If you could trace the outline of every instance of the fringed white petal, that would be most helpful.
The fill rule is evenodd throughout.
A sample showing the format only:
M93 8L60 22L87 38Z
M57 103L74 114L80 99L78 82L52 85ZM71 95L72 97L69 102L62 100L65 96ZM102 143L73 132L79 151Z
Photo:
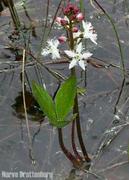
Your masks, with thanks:
M68 50L63 51L65 52L68 57L72 58L76 55L75 52Z
M81 61L78 61L79 66L85 71L85 64L83 60L79 60Z
M60 58L60 56L59 51L53 51L55 52L51 53L52 55L52 59L56 59Z
M69 67L69 69L71 69L75 66L77 65L77 61L78 60L74 59L70 62Z
M92 25L90 22L86 22L82 21L83 29L84 29L83 36L84 38L89 39L94 43L97 44L97 41L96 43L97 39L97 34L96 34Z
M82 57L83 59L87 59L92 56L92 53L88 52L84 52L86 53L83 53Z
M49 50L46 48L47 49L43 49L41 53L41 55L46 56L49 54Z

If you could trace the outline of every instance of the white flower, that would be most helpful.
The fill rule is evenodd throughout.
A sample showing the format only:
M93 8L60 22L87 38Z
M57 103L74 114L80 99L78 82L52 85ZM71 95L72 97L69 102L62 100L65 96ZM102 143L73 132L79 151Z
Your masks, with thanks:
M96 34L94 29L91 23L90 22L86 22L82 21L83 29L84 29L83 36L84 38L89 39L94 43L97 44L96 39L97 41L97 34Z
M85 69L86 63L85 65L84 59L87 59L92 56L92 53L88 52L83 52L85 53L82 52L83 48L82 47L82 43L81 43L76 46L76 50L74 51L67 50L63 51L68 55L68 57L72 58L72 60L69 65L69 69L73 68L74 66L79 65L84 71Z
M60 58L59 49L58 50L59 41L57 40L51 39L53 40L49 40L48 39L46 48L43 49L41 54L44 56L46 56L50 54L52 55L52 59Z

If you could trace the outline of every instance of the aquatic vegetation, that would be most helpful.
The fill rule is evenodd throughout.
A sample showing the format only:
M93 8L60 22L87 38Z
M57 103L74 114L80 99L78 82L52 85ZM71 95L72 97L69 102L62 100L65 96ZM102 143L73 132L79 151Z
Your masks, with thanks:
M5 148L5 155L1 156L6 166L6 160L10 159L10 168L18 166L17 162L21 161L22 155L29 158L23 158L23 163L31 169L31 163L36 166L51 170L58 176L67 175L70 168L71 171L68 179L85 178L92 179L96 178L101 179L107 178L112 179L117 179L109 176L121 166L120 171L125 173L125 169L122 165L128 165L128 160L120 161L128 158L129 152L128 147L128 136L129 116L128 109L129 105L128 80L128 52L128 38L128 14L126 5L128 4L126 0L118 1L115 0L100 2L96 0L56 0L52 1L48 0L41 0L37 3L35 0L12 2L2 0L0 3L1 17L1 43L0 47L1 55L1 67L0 71L1 75L1 108L3 108L1 112L1 142L6 141L11 144L10 138L14 135L7 134L14 127L14 132L18 129L16 137L19 137L19 128L23 148L26 148L28 155L25 155L25 149L21 149L21 143L19 140L17 148L6 148L6 143L1 143L1 149ZM11 107L9 118L4 108L8 111L8 107ZM124 14L122 8L126 8L126 14ZM7 137L3 137L2 131L4 132ZM14 156L10 156L13 150ZM13 143L15 139L11 138ZM7 128L7 132L3 126ZM9 90L6 92L8 86Z
M45 47L42 51L42 55L44 56L48 56L46 55L50 54L52 55L52 59L60 58L59 51L60 50L56 48L59 46L59 42L61 43L67 41L69 45L70 50L64 50L64 54L65 52L69 58L72 58L72 61L70 62L69 69L73 68L75 65L79 65L84 71L85 69L86 63L83 61L85 60L92 56L92 53L88 52L89 51L84 52L84 48L82 44L82 41L85 39L90 39L93 43L97 44L96 39L97 41L97 35L91 23L89 22L85 22L84 19L84 15L81 13L79 8L73 4L69 3L68 4L63 10L64 17L58 17L56 18L56 22L64 28L68 34L67 33L67 37L62 35L56 40L52 39L47 41L46 49ZM83 31L80 30L78 26L81 22L82 23Z
M79 113L78 101L77 88L77 84L76 79L77 79L75 66L79 66L85 71L87 63L87 59L93 55L84 48L83 44L85 39L89 39L95 44L97 44L96 39L97 41L97 34L94 29L91 23L84 21L84 16L80 9L78 8L76 4L72 3L69 1L66 5L62 10L64 17L56 17L56 22L62 27L66 34L61 36L56 39L56 38L47 41L46 46L42 50L42 55L46 57L50 54L52 57L52 59L57 59L61 57L60 53L59 48L62 43L67 43L68 50L64 50L64 52L67 56L69 62L70 76L59 89L55 97L55 103L52 99L48 93L45 89L41 87L36 83L33 84L33 93L35 97L41 108L48 118L50 123L58 128L59 141L60 147L61 145L62 150L68 159L72 162L75 167L81 167L84 162L90 163L90 159L87 153L83 140L83 135L81 131L81 127ZM71 122L72 120L71 138L74 155L69 151L68 151L63 142L62 128ZM83 156L78 153L77 148L75 144L75 136L74 138L75 130L75 123L76 121L77 133L79 142L82 150ZM68 114L69 114L71 109L73 109L72 117L68 121L69 117ZM80 23L83 28L82 32L79 27ZM89 167L89 164L86 166Z
M75 95L76 93L76 78L73 76L72 76L64 82L59 89L55 97L54 101L53 101L51 96L48 94L47 90L40 86L35 83L33 83L33 93L42 110L49 119L50 124L58 128L64 127L65 126L70 123L70 120L72 120L76 117L75 116L74 114L73 117L69 117L69 112L70 114L72 107L73 109ZM64 100L65 98L65 102Z
M3 9L2 2L4 5L4 6L8 7L11 14L12 19L15 27L17 30L20 28L20 22L18 14L14 4L13 0L1 0L0 3L1 8L2 6L2 11Z

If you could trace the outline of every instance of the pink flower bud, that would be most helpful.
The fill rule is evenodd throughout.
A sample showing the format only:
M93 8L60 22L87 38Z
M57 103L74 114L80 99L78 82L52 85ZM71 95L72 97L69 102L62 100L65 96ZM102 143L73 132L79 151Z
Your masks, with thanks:
M56 17L56 22L60 24L61 24L61 22L62 18L60 17Z
M73 27L72 32L76 32L74 33L78 32L78 28L77 27Z
M84 18L83 14L81 13L79 13L76 17L76 18L78 21L82 21Z
M61 19L61 25L64 26L68 24L68 21L64 19Z
M63 7L63 11L64 15L68 16L75 15L79 13L79 8L75 5L69 2L68 3L67 5L64 9Z
M62 37L61 35L58 39L60 43L62 43L66 42L67 38L66 37L62 35Z

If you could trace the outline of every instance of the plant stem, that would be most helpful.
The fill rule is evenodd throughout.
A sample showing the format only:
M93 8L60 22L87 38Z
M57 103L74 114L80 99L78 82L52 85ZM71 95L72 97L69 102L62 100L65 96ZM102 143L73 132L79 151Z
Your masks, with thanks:
M3 0L4 5L8 7L11 14L12 19L15 27L18 31L20 27L20 22L19 17L17 13L16 8L15 8L13 0Z
M73 119L72 126L71 138L72 140L72 147L75 155L77 159L78 159L83 162L83 157L81 156L80 155L77 150L75 142L75 122Z
M76 121L77 134L79 142L82 152L84 156L84 159L87 161L85 162L89 162L91 161L86 150L85 146L83 141L81 128L80 121L79 111L78 104L78 100L77 93L74 101L73 114L77 114L75 121ZM69 37L70 43L69 41L69 46L71 50L74 50L74 45L75 47L74 42L72 28L72 23L70 20L69 29ZM76 78L76 72L75 67L71 69L71 75L74 75ZM74 145L73 147L74 149L72 150L75 150L75 141L74 134L73 134L72 133L73 138L72 136L72 144ZM74 128L74 124L72 124L73 128L73 133L74 133ZM72 123L74 123L73 121Z
M74 167L80 167L81 166L81 162L77 159L75 157L71 152L67 150L64 144L63 139L62 129L60 128L58 128L58 133L59 143L61 148L63 152L66 156L72 163Z
M74 112L72 113L74 113L78 112L76 118L76 124L78 139L80 144L84 157L87 162L90 162L91 161L86 150L83 140L82 136L82 132L81 128L80 119L78 105L78 98L76 94L75 101Z
M77 151L76 145L75 142L75 119L72 123L72 129L71 136L72 146L75 156L82 161L83 161L83 159L79 154ZM71 50L75 49L74 48L74 45L73 34L71 30L72 28L72 23L70 23L70 29L69 34L70 44L69 45ZM75 75L75 74L71 69L71 74Z
M84 14L85 9L84 0L80 0L79 5L80 3L80 8L81 12L83 12Z
M77 114L76 119L76 125L78 138L80 145L81 148L85 159L88 163L89 162L91 161L86 150L83 140L81 127L80 120L79 112L78 103L78 97L76 93L76 95L74 104L73 113L73 114ZM72 74L76 76L76 73L75 68L72 68L71 73Z

